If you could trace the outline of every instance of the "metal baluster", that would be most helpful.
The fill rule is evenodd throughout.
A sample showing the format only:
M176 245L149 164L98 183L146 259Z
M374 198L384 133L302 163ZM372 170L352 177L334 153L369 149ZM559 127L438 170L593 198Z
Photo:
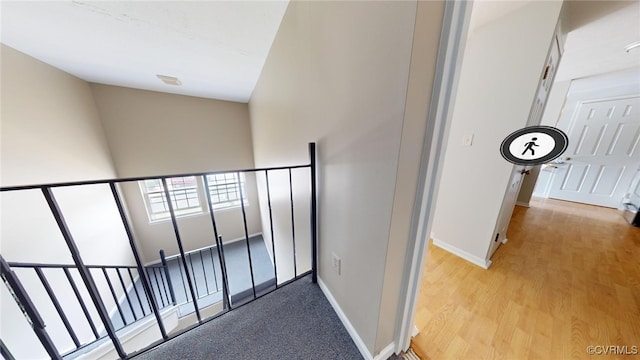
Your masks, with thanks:
M127 290L120 272L120 268L115 268L118 277L121 285L125 294L126 299L128 304L130 308L135 321L139 320L132 305L132 303L130 299L129 294ZM135 284L131 283L133 284L135 288Z
M55 198L50 187L43 187L42 190L44 196L60 230L70 252L76 266L87 288L88 292L104 326L107 333L110 338L119 357L125 359L127 355L122 346L118 338L108 313L101 299L95 283L91 274L83 262L78 249Z
M169 297L169 294L167 290L165 278L165 273L164 275L163 269L159 268L157 269L160 274L160 278L162 283L162 289L165 295L165 297L167 300L167 304L171 303L171 301Z
M255 282L252 263L250 245L246 217L246 213L244 204L244 200L242 192L242 184L240 176L240 172L236 172L237 178L238 189L240 197L240 201L242 212L244 228L249 264L252 285L253 297L255 300L256 296Z
M191 269L191 274L192 274L195 286L195 290L198 297L200 296L197 283L197 279L195 273L193 265L192 254L188 254L189 258L189 261Z
M144 275L144 270L134 238L124 211L124 208L116 187L113 182L109 182L110 187L113 196L129 241L130 246L135 260L139 278L142 283L144 292L152 312L154 313L159 329L164 340L168 339L164 326L157 304L154 298L153 298L151 286Z
M270 229L271 239L272 250L274 269L274 274L276 286L276 290L278 288L277 265L276 261L275 242L273 223L272 212L271 200L270 193L269 179L268 170L265 170L266 185L267 191L268 204L269 214Z
M132 284L133 284L133 288L137 298L142 313L142 317L146 317L146 313L140 297L139 294L134 278L132 274L131 268L127 268L127 271Z
M185 273L189 287L190 292L192 297L194 309L198 323L202 323L202 321L197 301L196 295L194 291L190 276L187 269L186 264L185 254L182 242L180 236L176 219L175 213L167 184L166 178L161 178L162 182L164 191L167 201L167 203L172 222L173 227L181 258L182 258L184 267Z
M204 262L202 254L202 250L199 250L199 254L200 256L203 273L205 285L206 287L206 293L208 296L209 292L208 282L204 265Z
M118 299L115 293L114 289L107 273L105 267L99 267L101 268L108 285L110 291L117 307L118 313L119 313L123 323L123 327L127 325L127 322L124 315L119 303Z
M75 283L70 273L68 268L63 268L63 269L72 289L87 320L94 335L96 339L100 338L94 323L83 300Z
M162 265L164 269L171 298L171 302L175 307L176 303L175 293L174 291L170 274L167 261L166 262L165 254L163 249L161 249L160 252L160 256L162 264Z
M155 267L151 267L152 272L154 276L154 279L156 284L156 288L158 292L158 294L157 294L160 299L162 303L163 307L167 305L165 302L163 295L162 297L162 292L160 286L157 276L156 269Z
M186 301L188 302L189 296L186 289L186 283L184 274L182 269L183 267L180 262L181 262L181 259L177 259L178 263L178 268L180 272L180 276L183 287L184 292Z
M6 360L15 360L15 358L9 350L8 348L2 340L1 338L0 341L0 355Z
M152 281L150 273L149 274L150 268L148 266L145 270L148 280L150 284L151 290L152 291L150 295L151 295L156 302L159 298L161 302L162 300L162 307L166 306L165 305L164 302L162 298L159 294L159 288L158 291L158 295L156 295L156 291L153 287L153 281ZM156 280L156 285L157 283L157 278ZM154 269L152 268L150 269L152 270Z
M213 272L216 291L217 292L219 291L219 287L216 273L214 256L213 253L213 247L210 247L209 250L211 258L212 264L212 268Z
M296 247L295 234L295 230L294 207L293 193L292 182L292 173L291 168L288 169L289 181L290 194L291 216L292 232L293 254L294 275L294 279L297 275Z
M316 186L317 188L316 179L316 144L312 142L313 143L309 143L310 170L311 174L311 207L310 211L311 237L312 242L311 246L312 282L317 284L317 199Z
M40 267L33 267L36 273L45 289L55 308L63 323L74 343L78 349L81 345L59 302L50 285L42 271Z
M207 199L207 205L209 209L210 217L214 233L216 244L216 248L221 269L222 280L223 284L223 303L224 309L231 309L230 299L229 298L228 279L226 269L226 265L224 261L224 257L222 241L222 237L218 233L214 212L211 201L211 195L209 190L209 186L206 174L203 178L203 181L205 185L205 192ZM214 265L214 275L215 273L215 263Z

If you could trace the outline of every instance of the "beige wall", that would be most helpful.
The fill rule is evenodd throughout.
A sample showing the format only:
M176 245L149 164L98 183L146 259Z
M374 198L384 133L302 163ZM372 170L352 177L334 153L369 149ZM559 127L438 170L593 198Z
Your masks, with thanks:
M151 176L245 168L251 168L253 164L253 155L251 149L251 133L247 104L163 93L105 85L90 84L112 153L113 160L119 177Z
M118 176L122 178L130 177L164 175L253 168L252 142L247 104L162 93L106 85L90 84L112 153ZM177 252L175 237L170 221L150 223L138 185L134 182L122 186L135 234L145 262L150 262L158 259L158 251L163 248L168 256ZM205 213L178 219L178 226L186 251L212 245L215 241L209 214ZM220 234L226 240L236 239L244 236L241 208L215 212ZM250 174L247 178L247 190L249 205L246 210L250 235L262 232L255 180Z
M391 342L393 333L408 232L407 208L412 206L416 183L418 162L422 144L433 66L442 15L442 3L428 3L421 6L417 38L420 42L414 53L416 65L410 69L417 2L291 2L288 8L250 103L255 159L257 166L303 163L307 162L306 143L314 140L318 143L319 249L319 276L356 332L361 351L373 356ZM341 276L334 272L331 266L332 252L342 259Z
M562 2L558 1L531 2L475 30L467 40L455 102L440 184L432 232L434 237L462 254L467 254L476 259L485 260L513 166L500 156L499 147L503 139L512 132L525 126L548 50L557 22ZM472 147L464 147L462 140L465 134L474 134Z
M110 178L115 178L115 171L102 127L87 83L6 46L2 45L1 60L2 69L1 154L2 186L23 185ZM128 242L108 186L90 186L80 189L73 187L56 189L54 192L74 238L86 264L132 264ZM73 264L69 251L40 191L33 190L25 192L5 192L0 195L1 207L1 234L0 253L9 262L59 263ZM0 336L17 358L42 358L46 355L4 285L0 285L2 296ZM34 272L17 270L24 285L29 291L47 326L47 330L62 352L69 350L73 345ZM75 298L62 272L50 270L46 273L72 324L77 327L80 340L86 340L92 336ZM109 294L104 280L96 279L98 287L102 294ZM104 300L108 310L114 306L114 302L105 296ZM83 290L80 279L76 277L77 285Z
M2 138L0 159L2 163L1 181L3 186L59 182L74 180L113 178L115 173L103 129L88 84L83 81L2 44Z

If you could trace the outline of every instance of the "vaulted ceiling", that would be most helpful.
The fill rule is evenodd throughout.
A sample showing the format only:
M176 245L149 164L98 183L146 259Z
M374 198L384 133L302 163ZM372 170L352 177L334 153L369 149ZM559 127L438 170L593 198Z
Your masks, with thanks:
M75 1L1 1L1 41L5 44L84 80L91 82L195 96L243 102L248 102L287 6L288 1ZM165 85L155 75L178 77L182 86Z
M1 1L1 42L73 75L90 82L241 102L248 102L289 1L176 1L162 2L104 1L76 1L47 2ZM640 0L627 1L567 1L569 29L564 56L557 76L557 80L566 80L640 66L640 52L626 53L623 46L634 41L640 41ZM471 27L480 26L519 8L531 0L506 3L502 1L480 0L474 6ZM165 85L156 75L178 77L181 86Z

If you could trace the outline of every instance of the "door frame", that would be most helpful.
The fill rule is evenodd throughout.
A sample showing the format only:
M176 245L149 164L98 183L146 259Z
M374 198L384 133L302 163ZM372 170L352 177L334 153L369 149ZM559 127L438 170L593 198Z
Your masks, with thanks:
M461 65L469 27L473 1L445 1L445 10L436 66L425 137L422 150L419 176L415 202L411 221L409 250L405 261L403 292L406 296L401 296L395 334L395 354L409 349L411 337L415 335L414 319L424 265L427 255L430 234L444 159L445 148L448 137L455 100L455 95L459 82Z

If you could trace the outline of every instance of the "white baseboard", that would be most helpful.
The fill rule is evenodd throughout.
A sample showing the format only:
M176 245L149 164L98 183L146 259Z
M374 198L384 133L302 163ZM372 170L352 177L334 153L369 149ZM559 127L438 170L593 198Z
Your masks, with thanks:
M441 241L435 238L432 238L434 245L451 253L470 262L483 268L488 269L491 264L491 260L486 260L482 258L478 257L456 247Z
M374 360L386 360L394 354L395 344L396 343L392 342L380 351L373 359Z
M415 325L414 326L412 330L412 337L413 337L417 336L420 332L419 328Z
M518 201L517 200L516 205L524 207L529 208L530 206L529 202L522 202Z
M321 278L318 278L318 283L323 293L329 302L359 350L365 360L387 360L394 352L395 346L394 342L383 348L377 356L372 356L364 342L340 307L328 288L322 280Z

